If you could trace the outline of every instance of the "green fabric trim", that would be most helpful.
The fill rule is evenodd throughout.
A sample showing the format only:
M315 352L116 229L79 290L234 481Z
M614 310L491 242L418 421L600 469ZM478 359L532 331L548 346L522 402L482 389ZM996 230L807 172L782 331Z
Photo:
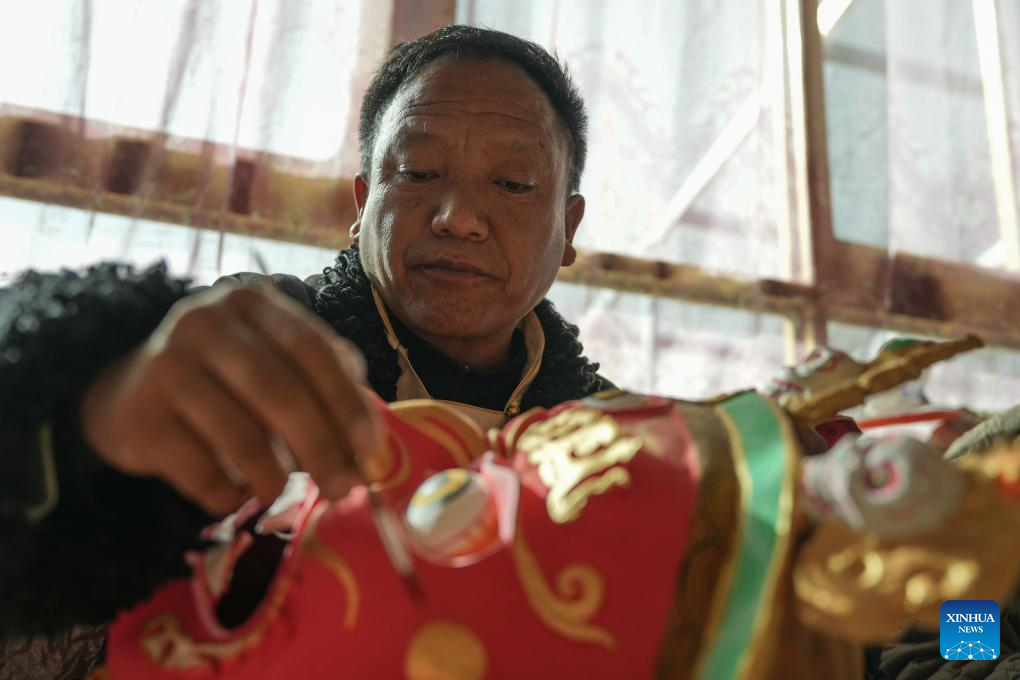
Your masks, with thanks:
M764 398L754 392L745 392L727 400L719 406L730 419L740 439L735 443L743 452L750 487L743 490L749 496L743 499L741 532L737 543L732 584L713 646L706 654L702 677L708 680L729 680L737 677L752 638L761 603L767 595L767 583L776 554L781 502L785 473L785 457L783 432L777 415ZM739 473L739 451L735 451L737 464Z
M896 351L911 348L922 344L922 340L911 338L895 338L888 341L880 348L880 352L891 351Z

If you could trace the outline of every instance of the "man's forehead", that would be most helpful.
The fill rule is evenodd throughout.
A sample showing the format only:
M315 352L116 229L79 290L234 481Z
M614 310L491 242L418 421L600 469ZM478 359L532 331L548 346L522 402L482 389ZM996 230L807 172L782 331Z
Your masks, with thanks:
M399 148L410 148L422 145L455 143L459 141L455 131L451 132L440 116L435 117L427 115L410 115L393 122L389 136L389 145ZM549 142L536 126L533 130L523 130L513 125L502 126L498 125L490 126L490 133L481 140L485 146L524 156L532 155L549 146Z
M554 109L542 89L520 68L508 62L445 59L431 65L401 86L383 115L382 125L408 142L427 141L429 132L442 128L444 123L456 124L457 119L469 119L498 128L518 129L527 136L547 136L562 133L561 126Z
M409 102L420 104L449 98L455 100L467 94L475 98L497 101L509 104L523 112L546 114L552 112L552 106L544 91L523 68L512 62L499 59L461 59L446 57L433 62L402 84L397 93Z

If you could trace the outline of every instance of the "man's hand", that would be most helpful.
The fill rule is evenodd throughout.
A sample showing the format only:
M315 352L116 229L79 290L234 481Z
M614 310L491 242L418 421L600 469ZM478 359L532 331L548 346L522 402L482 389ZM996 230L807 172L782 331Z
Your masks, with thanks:
M82 404L82 426L87 441L107 463L129 474L161 477L183 494L217 516L234 511L251 492L267 505L281 492L288 473L296 467L308 471L327 497L338 498L361 479L351 461L374 450L381 436L360 386L364 381L364 361L355 346L336 335L328 325L279 292L220 285L180 301L143 345L104 371L87 390Z

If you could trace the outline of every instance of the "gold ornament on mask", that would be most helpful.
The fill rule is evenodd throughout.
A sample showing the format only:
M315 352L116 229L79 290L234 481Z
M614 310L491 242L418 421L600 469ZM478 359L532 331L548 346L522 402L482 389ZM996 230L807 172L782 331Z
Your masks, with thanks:
M547 581L544 570L526 540L522 526L518 526L512 550L517 575L528 601L539 618L551 629L574 642L600 645L611 651L617 648L616 638L607 630L590 622L603 606L605 596L605 582L600 572L590 564L579 562L569 564L557 573L554 586Z
M410 680L479 680L486 675L487 657L484 646L477 635L462 625L447 621L435 621L426 624L416 632L412 638L405 657L405 676Z
M614 486L626 486L631 481L629 472L618 464L628 462L641 450L643 443L640 438L624 434L614 419L596 410L572 407L543 422L530 427L519 439L516 447L526 453L530 463L536 466L539 477L548 489L546 500L549 516L555 522L562 524L575 520L592 495L604 493Z

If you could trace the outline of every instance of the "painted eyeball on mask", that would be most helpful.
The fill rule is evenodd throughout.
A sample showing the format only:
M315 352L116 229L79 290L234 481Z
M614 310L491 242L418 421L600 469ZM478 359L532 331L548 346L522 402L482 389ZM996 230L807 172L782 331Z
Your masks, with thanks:
M477 562L500 548L498 509L492 493L480 474L454 467L432 475L419 486L405 511L405 521L409 540L416 553L428 561L451 566L459 566Z
M963 487L963 480L958 471L942 459L940 451L929 444L907 437L878 440L848 434L825 454L806 460L803 466L802 489L809 502L807 507L818 519L831 515L860 532L867 532L886 537L900 537L920 534L937 526L955 509Z

